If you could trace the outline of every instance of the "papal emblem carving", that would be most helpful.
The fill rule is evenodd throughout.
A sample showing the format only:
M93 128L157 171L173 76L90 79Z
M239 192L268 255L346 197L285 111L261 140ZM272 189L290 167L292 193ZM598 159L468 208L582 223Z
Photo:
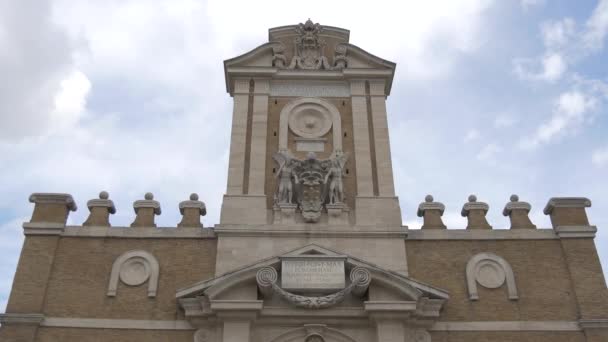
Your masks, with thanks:
M319 160L314 152L310 152L305 160L298 160L287 151L280 151L272 156L279 166L276 176L278 180L277 190L275 194L275 206L296 204L299 208L303 217L306 222L318 222L325 204L343 204L344 199L343 172L348 155L340 151L333 152L331 159Z

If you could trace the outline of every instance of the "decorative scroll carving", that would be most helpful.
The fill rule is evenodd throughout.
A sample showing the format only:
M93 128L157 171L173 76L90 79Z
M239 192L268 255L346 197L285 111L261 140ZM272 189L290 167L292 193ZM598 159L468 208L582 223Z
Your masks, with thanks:
M506 281L509 299L517 301L518 297L513 272L508 262L499 256L491 253L479 253L471 258L467 264L466 271L466 276L470 300L478 300L477 283L487 288L496 288L501 287Z
M281 151L274 154L273 158L279 166L276 176L279 180L275 196L275 204L279 206L293 203L297 204L306 222L318 222L325 203L334 204L343 204L344 200L343 173L344 167L347 160L347 154L337 150L330 159L318 160L314 152L310 152L305 160L298 160L287 151Z
M367 289L371 281L371 274L364 267L356 267L352 269L350 275L351 283L342 290L326 296L312 297L299 295L283 290L277 283L277 271L272 267L263 267L256 273L256 280L262 293L267 294L274 292L291 304L297 307L309 309L323 309L338 304L343 301L346 296L352 292L359 295L363 294Z

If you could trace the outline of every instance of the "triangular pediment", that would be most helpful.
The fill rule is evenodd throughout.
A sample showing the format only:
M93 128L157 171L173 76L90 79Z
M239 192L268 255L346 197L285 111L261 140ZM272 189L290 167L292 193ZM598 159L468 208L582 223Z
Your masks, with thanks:
M178 298L183 298L193 296L207 295L213 297L241 282L253 279L255 278L256 271L263 267L274 266L280 265L282 258L303 257L314 255L332 257L345 257L345 266L349 268L356 267L363 267L367 269L372 273L373 279L380 282L386 286L399 290L409 297L409 299L415 300L423 296L438 299L445 299L449 298L449 294L445 291L390 270L354 257L342 254L327 248L314 244L310 244L280 255L265 259L237 269L214 278L202 281L191 286L178 290L176 296Z

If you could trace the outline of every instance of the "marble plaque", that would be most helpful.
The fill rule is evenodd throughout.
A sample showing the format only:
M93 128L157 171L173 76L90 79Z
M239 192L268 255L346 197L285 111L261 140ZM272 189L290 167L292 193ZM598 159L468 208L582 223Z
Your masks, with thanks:
M337 290L345 288L345 277L344 260L340 258L299 258L297 259L286 259L282 260L281 275L281 284L283 289L290 290L308 290L312 291L319 290Z

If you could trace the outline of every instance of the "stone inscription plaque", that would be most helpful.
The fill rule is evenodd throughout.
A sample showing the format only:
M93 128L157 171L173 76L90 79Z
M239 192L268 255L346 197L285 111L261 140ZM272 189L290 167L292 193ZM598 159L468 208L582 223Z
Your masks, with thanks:
M290 259L282 261L281 276L281 284L283 289L290 290L337 290L345 288L345 278L344 259L314 258L308 258L306 259Z

